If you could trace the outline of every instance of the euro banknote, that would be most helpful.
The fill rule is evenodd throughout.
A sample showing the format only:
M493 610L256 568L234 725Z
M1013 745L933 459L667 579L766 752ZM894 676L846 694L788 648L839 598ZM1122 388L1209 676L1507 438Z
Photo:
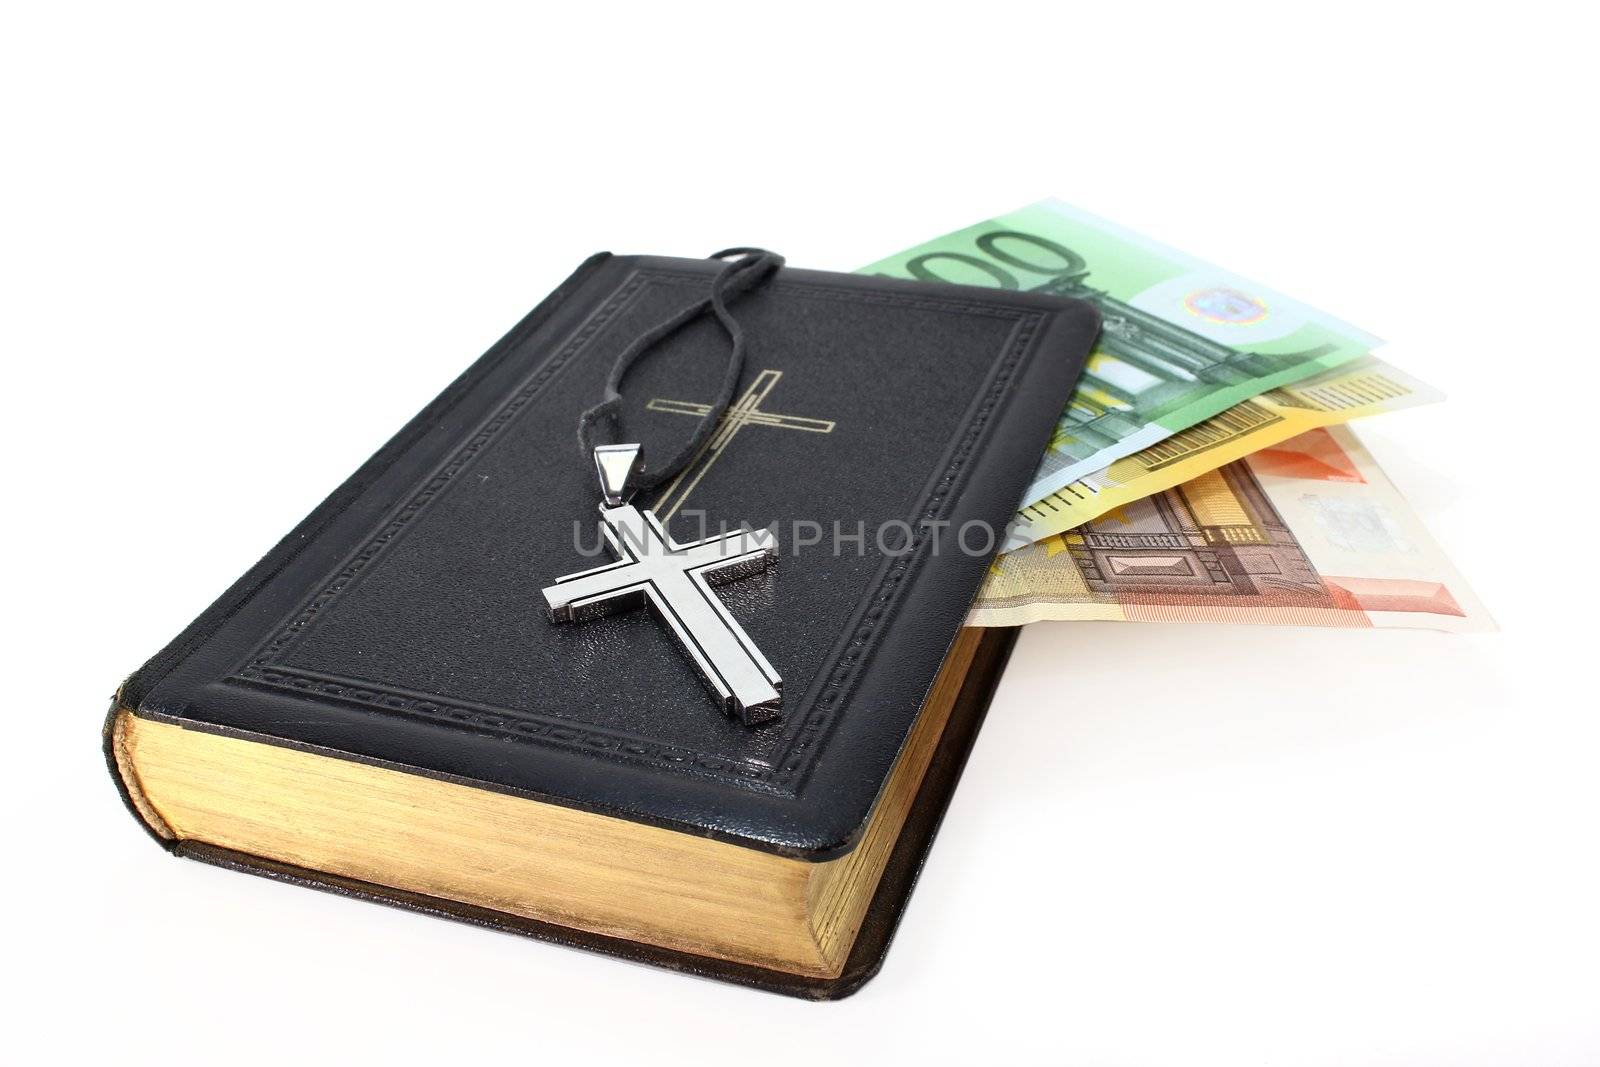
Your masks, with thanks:
M1493 628L1484 609L1349 427L1318 428L1105 515L1076 529L999 556L967 621L970 626L1010 626L1045 620L1105 620L1296 624L1341 627L1404 627L1464 631Z
M1316 427L1341 424L1359 418L1444 399L1440 392L1375 357L1366 355L1328 372L1263 393L1071 484L1021 509L1006 541L1012 548L1060 533Z
M862 273L1050 292L1082 298L1096 305L1104 318L1101 337L1022 503L1028 504L1265 391L1326 371L1371 350L1377 339L1334 318L1249 281L1057 201L1046 201L935 239L865 267Z

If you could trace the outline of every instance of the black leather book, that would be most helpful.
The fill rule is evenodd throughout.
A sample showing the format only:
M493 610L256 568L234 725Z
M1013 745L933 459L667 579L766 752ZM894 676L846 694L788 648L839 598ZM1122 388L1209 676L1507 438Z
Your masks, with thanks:
M783 677L779 715L755 727L725 713L671 632L646 610L553 626L541 591L559 576L597 566L595 468L575 444L578 413L598 400L616 355L643 332L706 295L714 261L596 255L438 397L202 615L122 686L104 732L109 766L131 810L164 846L182 855L726 979L814 997L842 996L875 972L1010 645L1007 631L963 631L961 623L1077 378L1099 323L1089 305L1063 298L788 269L731 304L749 343L743 379L716 433L681 476L644 501L678 542L741 524L776 532L777 566L717 588L722 606ZM708 315L666 339L629 376L620 422L647 454L667 454L706 417L727 360L728 338Z

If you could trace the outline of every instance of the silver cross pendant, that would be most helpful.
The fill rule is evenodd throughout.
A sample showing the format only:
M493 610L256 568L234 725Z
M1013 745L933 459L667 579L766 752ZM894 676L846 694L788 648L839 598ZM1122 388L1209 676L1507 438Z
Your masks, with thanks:
M780 712L782 679L722 604L712 587L761 572L777 563L777 539L768 531L742 530L689 543L674 542L651 512L628 505L626 483L640 462L641 446L634 444L595 447L594 454L604 499L599 508L605 537L620 559L610 564L559 578L543 590L552 623L576 622L647 604L673 633L727 713L750 726L776 718Z

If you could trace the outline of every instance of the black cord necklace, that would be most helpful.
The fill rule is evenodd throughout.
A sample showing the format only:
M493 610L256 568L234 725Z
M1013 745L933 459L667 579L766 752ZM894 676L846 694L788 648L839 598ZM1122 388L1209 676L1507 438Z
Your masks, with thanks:
M737 248L717 253L712 259L732 258L711 281L710 294L635 339L617 358L608 377L603 400L580 415L577 437L584 456L593 458L600 483L602 530L619 560L599 568L561 577L543 591L553 623L579 621L647 604L672 631L725 711L751 726L777 717L781 703L782 679L724 607L711 587L763 571L777 562L777 539L768 531L741 530L689 543L674 542L651 511L637 509L627 502L635 491L654 489L681 471L711 436L731 402L743 370L745 350L744 332L726 305L729 297L765 284L783 264L783 257L761 249ZM709 309L730 338L731 349L719 393L692 437L667 461L646 470L638 443L596 443L596 428L604 423L615 433L623 380L646 352Z
M727 334L732 345L720 390L708 413L689 440L666 462L646 467L642 464L627 479L627 489L647 491L658 487L677 474L707 441L731 402L743 370L745 355L744 331L727 308L727 297L753 289L765 283L784 263L783 256L756 248L731 248L714 254L709 259L724 260L737 255L714 276L708 297L693 304L635 339L617 358L606 382L604 400L580 414L577 441L585 459L598 448L619 447L613 443L601 445L595 441L595 427L603 421L615 431L623 381L639 359L672 334L711 310Z

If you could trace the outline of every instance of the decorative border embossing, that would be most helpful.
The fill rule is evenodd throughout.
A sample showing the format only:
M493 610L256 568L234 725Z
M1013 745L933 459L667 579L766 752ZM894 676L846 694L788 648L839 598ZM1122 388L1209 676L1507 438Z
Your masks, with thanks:
M704 276L659 269L638 269L625 280L553 356L540 365L457 451L275 632L226 681L233 684L294 693L443 724L516 741L605 754L658 768L682 770L781 793L794 793L813 764L862 668L876 646L880 620L892 613L908 578L926 560L929 524L940 519L1044 318L1041 312L1005 308L944 297L873 293L819 284L779 282L772 287L790 295L986 315L1016 323L986 393L964 425L948 467L936 472L913 507L918 516L912 551L887 559L854 613L857 623L839 642L807 697L810 710L775 762L737 760L675 746L659 740L512 709L483 706L363 680L330 675L287 666L280 661L335 599L348 590L431 503L439 498L576 356L651 283L704 286Z

